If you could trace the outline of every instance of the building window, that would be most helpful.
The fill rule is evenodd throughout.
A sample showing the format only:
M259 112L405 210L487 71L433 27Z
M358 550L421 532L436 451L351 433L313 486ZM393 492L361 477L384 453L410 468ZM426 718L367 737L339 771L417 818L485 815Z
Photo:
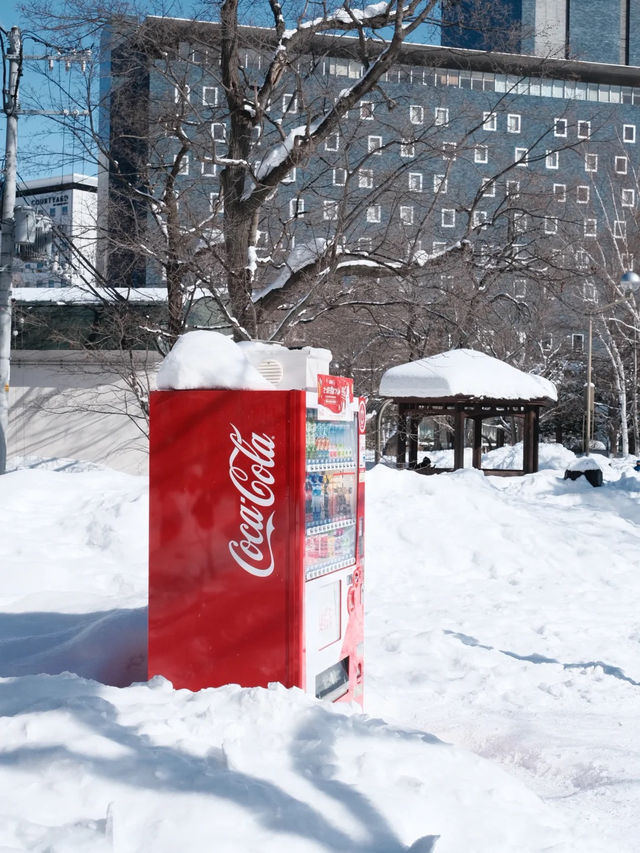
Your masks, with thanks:
M508 197L513 199L520 197L520 182L516 180L508 180L506 183L506 192Z
M350 112L349 110L346 110L343 115L344 118L347 119L349 118ZM335 97L334 100L334 104L338 104L339 100L340 102L340 97Z
M381 205L373 205L368 207L367 206L366 217L366 222L371 223L379 224L381 221Z
M626 221L622 220L614 220L613 226L613 235L615 239L626 239Z
M413 206L407 206L401 205L399 209L400 220L403 225L413 225L414 219L414 210Z
M584 220L584 237L597 237L597 219L593 218L588 218Z
M324 220L337 220L338 216L338 202L334 200L323 200L323 216Z
M581 139L589 139L591 134L591 122L582 120L577 122L577 137Z
M474 228L483 226L487 220L487 211L483 210L475 210L472 214L472 226Z
M362 101L360 104L360 118L363 120L374 120L374 114L375 104L370 101Z
M324 146L326 151L339 151L339 133L333 133L328 135L325 141Z
M554 118L554 135L557 137L567 137L568 124L567 119L561 118Z
M633 188L621 189L621 203L622 207L635 207L635 191Z
M623 141L626 143L636 143L636 126L631 124L624 124L623 127Z
M520 212L514 212L512 221L513 223L513 229L514 233L523 233L527 230L528 220L527 214Z
M558 221L556 217L544 217L544 230L545 234L556 234L558 230Z
M346 169L342 168L337 168L333 170L333 185L338 186L345 186L347 177L347 173Z
M618 174L627 174L628 166L628 158L625 156L615 156L615 172Z
M179 175L189 175L189 155L187 154L182 155L177 173Z
M189 102L191 93L190 86L186 84L174 87L174 101L176 104L184 102Z
M422 192L423 186L423 178L422 173L410 172L408 176L408 185L409 191L414 192Z
M372 249L372 239L369 237L359 237L357 246L359 252L366 253L370 253Z
M566 202L566 185L561 183L553 183L553 189L554 197L555 201L562 203Z
M440 274L440 285L441 289L445 292L449 291L453 287L454 281L454 276L450 274Z
M491 178L487 177L483 177L481 187L482 194L486 197L495 197L496 191L495 180Z
M215 214L224 212L224 200L223 196L221 192L211 192L209 195L209 203L211 212Z
M488 146L484 145L476 145L474 151L474 162L484 164L488 163Z
M296 167L293 167L286 175L283 179L282 183L295 183L297 174L296 171Z
M369 135L368 138L368 152L371 154L381 155L382 151L382 137L377 135Z
M449 109L442 107L435 107L435 126L446 126L449 122Z
M621 261L622 269L626 271L634 271L634 255L630 253L621 253Z
M591 280L586 280L583 284L583 298L588 301L595 302L596 298L596 290L595 283Z
M439 193L444 194L447 192L448 184L448 180L446 175L440 174L433 174L433 187L434 193Z
M373 189L373 169L359 169L358 176L358 187L362 189Z
M514 297L517 299L524 299L526 296L527 284L526 279L520 278L516 278L513 283L513 287Z
M583 249L577 249L575 257L576 265L577 269L583 271L588 269L590 265L590 257L587 252Z
M585 172L597 172L598 168L598 155L593 153L585 154Z
M221 122L214 122L211 126L211 135L213 140L217 142L222 142L226 141L226 125Z
M304 199L299 197L295 197L289 201L289 212L290 218L296 218L294 219L304 218L305 208Z
M204 177L214 177L217 172L217 166L212 158L204 158L201 162L201 175Z
M547 352L552 350L553 344L553 338L551 334L549 334L542 337L540 344L542 350Z
M482 129L486 131L496 131L497 127L497 118L496 114L488 111L483 112L483 120Z
M402 140L400 148L400 156L404 158L413 158L415 155L415 143Z
M282 97L282 114L288 114L297 113L299 110L298 99L296 95L292 93L285 93Z
M202 93L202 104L207 106L217 106L218 102L218 87L212 86L203 86Z
M455 209L441 209L441 224L443 228L451 228L455 226Z
M514 161L517 166L522 167L526 167L528 164L528 148L516 147L514 150Z
M521 114L507 114L507 132L512 133L521 133Z
M547 150L545 157L545 165L547 169L551 169L556 170L559 168L559 151L551 151Z
M457 151L457 144L454 142L442 142L443 160L456 161Z
M420 125L424 123L424 108L419 105L410 105L409 116L410 114L410 122L416 125Z
M574 333L571 337L571 347L574 352L582 353L584 349L584 334L580 333Z
M585 204L589 202L590 198L590 187L586 185L579 185L576 189L576 197L577 203L581 204Z

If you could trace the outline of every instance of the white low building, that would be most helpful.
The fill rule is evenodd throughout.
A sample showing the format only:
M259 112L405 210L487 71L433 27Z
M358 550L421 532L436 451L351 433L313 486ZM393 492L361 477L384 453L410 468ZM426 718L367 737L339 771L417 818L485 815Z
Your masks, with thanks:
M49 254L43 254L41 245L21 247L14 262L13 287L62 287L96 281L92 271L96 261L97 217L97 178L83 174L71 173L21 183L17 190L16 209L26 206L35 208L37 214L51 223L52 236Z

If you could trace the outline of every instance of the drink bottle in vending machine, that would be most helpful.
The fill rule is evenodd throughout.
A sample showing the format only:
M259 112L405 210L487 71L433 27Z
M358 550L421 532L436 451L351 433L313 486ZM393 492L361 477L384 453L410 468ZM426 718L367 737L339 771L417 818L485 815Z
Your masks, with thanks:
M151 394L150 418L149 677L161 673L179 687L197 689L229 683L260 687L274 681L300 688L322 699L363 701L364 460L365 400L353 396L352 381L328 374L329 351L309 348L290 350L274 345L244 345L248 359L273 383L273 391L205 389L158 391Z

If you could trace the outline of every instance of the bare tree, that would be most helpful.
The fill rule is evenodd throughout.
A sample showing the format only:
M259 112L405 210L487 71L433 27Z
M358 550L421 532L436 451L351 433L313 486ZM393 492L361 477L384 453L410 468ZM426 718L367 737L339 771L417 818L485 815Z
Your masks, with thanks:
M97 84L105 58L99 52L75 98L78 106L92 105L94 118L86 127L73 126L86 150L96 150L102 171L110 174L111 190L106 219L99 223L108 282L124 285L155 282L167 287L169 340L183 329L190 288L204 283L219 308L220 321L239 338L256 335L283 338L301 315L328 300L334 307L345 275L369 277L375 263L378 275L391 280L411 274L422 280L431 264L439 277L442 251L425 251L424 235L434 229L453 162L478 161L476 133L482 124L469 107L450 115L447 106L426 109L401 92L403 80L420 73L432 89L439 72L430 61L415 68L403 64L404 43L426 22L436 20L435 0L415 0L354 9L347 3L333 11L306 9L287 25L279 3L270 4L271 27L241 27L238 2L221 3L219 24L136 17L135 9L121 8L114 13L70 4L49 26L91 32L108 27L103 46L109 53L111 75L106 88ZM466 221L462 234L445 247L455 255L470 241L480 244L484 225L503 225L516 216L513 198L487 210L486 197L519 164L509 163L483 177L481 189L456 202L457 221ZM547 128L523 156L536 163L550 147ZM514 269L521 261L485 239L482 252L499 255ZM505 112L517 88L517 78L491 108L492 113ZM413 194L416 182L430 178L438 161L433 194ZM207 192L203 176L215 176L220 183L217 193ZM392 150L400 164L378 168ZM350 85L339 90L338 75L346 75ZM412 200L402 199L402 185Z

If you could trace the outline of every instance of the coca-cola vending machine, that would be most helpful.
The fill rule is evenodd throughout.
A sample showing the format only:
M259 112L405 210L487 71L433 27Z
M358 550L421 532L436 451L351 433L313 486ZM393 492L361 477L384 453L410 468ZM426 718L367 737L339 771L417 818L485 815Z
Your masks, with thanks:
M321 699L363 701L363 605L365 400L353 396L352 380L329 375L330 352L326 350L245 344L246 356L273 385L274 390L173 390L152 392L150 411L149 677L161 673L178 688L198 689L232 683L248 686L267 686L271 681L299 687Z

